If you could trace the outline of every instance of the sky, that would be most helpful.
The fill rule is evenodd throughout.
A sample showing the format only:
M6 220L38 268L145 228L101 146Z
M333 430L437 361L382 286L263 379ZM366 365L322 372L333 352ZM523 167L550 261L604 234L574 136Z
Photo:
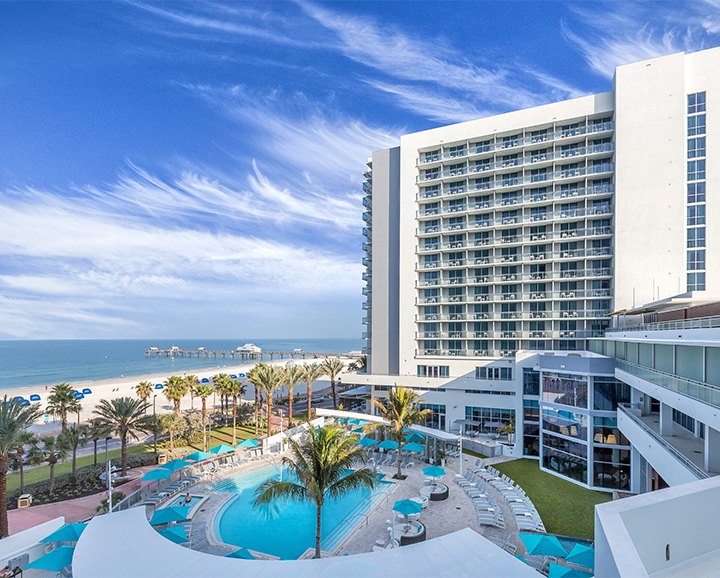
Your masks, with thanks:
M681 51L691 52L720 45L720 0L689 2L280 2L0 2L0 339L360 337L362 316L362 173L372 151L398 145L401 134L612 89L614 66Z

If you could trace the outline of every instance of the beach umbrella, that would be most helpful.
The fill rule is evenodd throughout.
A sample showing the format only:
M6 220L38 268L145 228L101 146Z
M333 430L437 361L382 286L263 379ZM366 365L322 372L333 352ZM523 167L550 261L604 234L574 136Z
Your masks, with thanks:
M166 524L172 522L186 521L190 507L166 507L154 513L150 521L150 525L157 525Z
M247 549L241 548L237 550L228 554L224 555L224 557L230 558L243 559L254 560L254 557Z
M79 392L75 392L74 395L74 399L78 400L83 399L85 398L84 394Z
M75 547L64 545L30 563L23 567L23 569L35 569L44 570L52 572L59 572L72 563L72 559Z
M424 450L426 446L416 443L410 443L403 446L403 449L408 451L415 452L419 452Z
M68 542L77 541L88 523L71 523L69 524L65 524L45 538L39 541L40 543L51 542Z
M236 447L239 448L249 448L256 447L261 443L257 440L253 439L245 439L240 442Z
M37 401L41 401L41 399L40 395L36 394L32 394L30 397L30 401L33 402Z
M214 456L214 454L202 451L198 451L184 457L183 460L188 460L197 462Z
M233 452L235 451L235 448L226 444L221 444L210 449L209 451L215 454L219 454Z
M237 379L237 375L233 374L230 375L230 376L233 380Z
M410 434L405 437L406 441L411 442L424 442L426 437L416 432L411 432Z
M421 504L412 500L406 499L404 500L396 501L393 507L393 511L406 516L420 513L422 509Z
M160 390L163 389L163 385L161 384L156 384L155 387L156 390Z
M92 394L92 390L88 388L84 388L82 391L82 392L84 395L88 395Z
M176 459L159 466L160 468L165 469L172 471L176 471L177 470L185 467L192 464L192 462L185 461L180 459Z
M432 477L440 477L446 474L446 471L442 467L436 466L430 466L423 469L422 471L424 475Z
M527 548L529 555L534 555L563 557L567 556L567 551L559 541L557 537L549 535L533 534L519 534L519 536Z
M180 526L173 526L163 529L159 530L159 534L173 542L179 544L189 541L185 531L184 527Z
M594 563L595 553L594 548L578 543L576 543L565 559L568 562L572 563L593 569L594 567Z
M368 437L362 437L357 443L360 445L367 447L374 445L378 443L378 441Z
M398 442L391 440L385 440L378 445L378 448L385 449L397 449L399 445Z
M147 481L168 479L173 473L171 470L158 468L148 472L142 477L140 481Z
M593 575L590 573L552 563L549 563L549 578L592 578Z

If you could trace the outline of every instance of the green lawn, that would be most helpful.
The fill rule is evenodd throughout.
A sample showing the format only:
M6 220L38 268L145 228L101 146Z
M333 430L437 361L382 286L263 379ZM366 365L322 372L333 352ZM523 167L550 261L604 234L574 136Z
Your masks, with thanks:
M592 491L539 470L539 461L527 459L520 459L498 464L493 467L512 479L523 488L535 505L549 533L593 539L594 535L594 505L612 500L612 493Z

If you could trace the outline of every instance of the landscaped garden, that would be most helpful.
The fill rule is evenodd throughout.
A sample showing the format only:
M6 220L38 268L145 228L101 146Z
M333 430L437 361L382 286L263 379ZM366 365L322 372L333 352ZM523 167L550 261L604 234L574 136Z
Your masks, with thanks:
M550 533L592 539L594 535L594 506L611 500L613 494L589 490L540 470L538 461L529 459L520 459L493 465L497 470L507 475L523 488L538 510L546 529Z

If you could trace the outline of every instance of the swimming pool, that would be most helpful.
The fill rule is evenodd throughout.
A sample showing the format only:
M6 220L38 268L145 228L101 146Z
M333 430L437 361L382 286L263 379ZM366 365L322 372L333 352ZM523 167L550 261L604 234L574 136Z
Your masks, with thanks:
M292 501L280 503L271 507L267 512L253 508L254 492L268 478L279 479L279 466L267 465L218 482L210 487L208 491L229 492L237 494L220 509L214 520L214 530L216 538L224 543L288 559L298 559L307 549L315 547L315 535L316 511L314 505ZM394 484L381 481L374 490L365 489L357 490L338 500L327 500L322 510L322 523L321 550L333 552L357 526L368 512L389 492ZM282 478L288 480L287 469Z

